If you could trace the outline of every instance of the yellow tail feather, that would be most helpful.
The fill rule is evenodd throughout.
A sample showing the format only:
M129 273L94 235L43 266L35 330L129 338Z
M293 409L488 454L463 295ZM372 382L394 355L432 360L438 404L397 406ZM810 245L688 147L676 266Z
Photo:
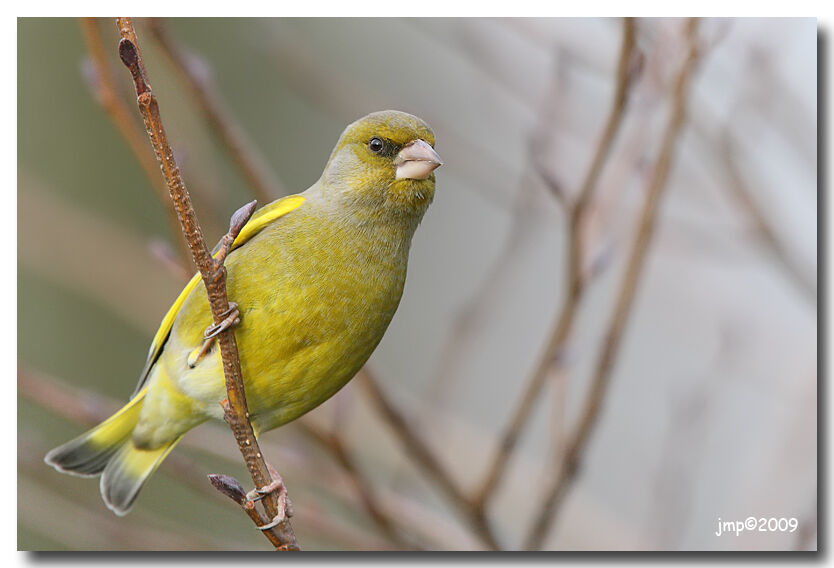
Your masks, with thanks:
M139 418L146 391L142 390L127 404L115 414L94 428L74 439L50 451L45 458L45 462L62 472L85 476L93 476L102 472L113 455L128 439Z
M139 392L133 399L115 414L94 428L69 442L50 451L45 458L45 462L62 472L85 476L102 475L100 486L102 497L109 508L121 516L128 512L145 482L179 441L180 437L161 447L149 450L136 448L131 438L132 431L138 422L147 387Z

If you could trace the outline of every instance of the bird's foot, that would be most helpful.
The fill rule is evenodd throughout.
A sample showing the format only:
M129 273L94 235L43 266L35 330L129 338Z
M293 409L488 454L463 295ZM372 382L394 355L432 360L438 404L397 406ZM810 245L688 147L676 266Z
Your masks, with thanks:
M208 327L204 333L204 340L201 346L190 353L187 360L188 368L194 368L204 356L208 353L215 341L217 336L223 331L240 323L240 312L237 304L233 302L229 302L229 309L221 315L221 321Z
M229 302L229 308L220 315L221 321L208 327L205 331L204 334L205 339L208 340L213 338L223 331L232 327L240 323L240 314L238 306L235 302Z
M253 503L272 493L277 493L278 511L270 523L259 526L258 529L262 531L271 529L281 523L288 518L293 516L293 508L288 496L287 491L282 478L274 469L271 465L267 463L267 467L273 480L266 486L252 490L246 496L247 501Z

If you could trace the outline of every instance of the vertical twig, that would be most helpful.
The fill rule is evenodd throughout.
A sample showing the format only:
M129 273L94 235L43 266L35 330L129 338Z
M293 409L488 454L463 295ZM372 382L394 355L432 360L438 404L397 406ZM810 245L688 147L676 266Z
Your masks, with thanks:
M169 200L167 186L159 174L159 168L152 154L148 150L143 134L130 111L119 95L116 87L115 78L109 64L98 23L96 18L81 18L80 23L94 73L93 87L96 98L120 133L143 170L156 193L165 212L171 236L176 245L182 264L188 264L192 258L181 231L176 213Z
M191 56L172 38L159 18L151 18L150 23L150 30L162 49L184 82L220 141L226 148L251 188L255 197L262 203L268 203L280 195L285 193L266 162L254 146L248 139L244 131L225 108L219 97L217 87L211 84L211 77L206 73L202 74L197 70Z
M599 416L600 410L623 332L626 325L654 229L660 202L673 158L678 138L685 120L689 84L699 56L699 48L697 38L697 19L693 18L688 21L686 32L689 44L687 55L677 75L672 96L672 108L663 136L657 160L650 179L625 271L604 343L597 361L589 393L578 425L567 446L567 450L557 473L545 494L545 498L525 544L525 549L539 549L554 520L559 507L578 471L583 451Z
M131 18L116 18L120 33L119 54L132 75L137 96L137 101L149 137L173 201L194 260L202 275L215 324L219 324L230 310L226 290L226 271L222 261L224 254L219 254L218 261L213 258L206 244L188 193L176 163L162 124L157 101L150 87L139 50ZM234 331L230 328L219 333L218 338L223 364L228 399L224 403L224 415L233 432L244 460L256 487L265 487L274 481L262 456L249 419ZM278 549L297 550L298 546L287 514L280 524L263 532ZM233 216L229 232L223 239L223 250L228 250L235 237L254 210L253 202L248 208L243 208ZM277 495L273 492L266 495L263 500L267 515L272 519L282 514ZM253 518L257 523L261 520Z
M519 437L545 384L551 368L561 357L574 322L575 316L586 284L583 269L585 263L581 235L585 214L623 118L628 98L628 90L634 79L634 47L635 27L632 18L625 18L623 22L622 41L617 69L615 90L610 111L591 162L577 197L569 207L568 247L569 261L566 277L566 289L556 324L542 356L503 435L482 483L472 499L480 508L484 508L503 476ZM549 180L549 176L543 175L544 180ZM554 189L555 194L561 194Z

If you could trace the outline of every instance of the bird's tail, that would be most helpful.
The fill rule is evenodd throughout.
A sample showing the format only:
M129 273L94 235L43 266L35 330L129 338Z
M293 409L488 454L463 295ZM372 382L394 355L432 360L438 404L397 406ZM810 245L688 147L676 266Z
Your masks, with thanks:
M179 441L179 437L168 444L151 450L137 448L131 438L131 434L138 421L145 395L144 389L118 412L94 428L69 442L50 451L45 458L45 462L62 472L83 476L102 475L100 484L102 497L109 508L119 515L125 515L130 509L144 483Z

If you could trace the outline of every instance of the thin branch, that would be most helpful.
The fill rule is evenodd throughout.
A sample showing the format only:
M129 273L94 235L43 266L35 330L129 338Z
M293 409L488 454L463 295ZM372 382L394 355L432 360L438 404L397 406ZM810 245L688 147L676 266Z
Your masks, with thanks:
M386 395L366 366L360 372L359 379L374 404L407 450L407 454L424 472L428 474L460 511L465 514L472 528L485 545L494 550L500 550L500 546L483 511L470 501L454 479L440 462L433 452L410 426L404 416Z
M218 88L212 82L210 73L199 68L195 63L195 56L183 49L169 33L159 18L151 18L150 23L150 30L162 49L184 82L217 136L229 153L251 188L255 197L262 203L267 203L285 193L264 159L247 137L243 129L226 110L224 103L220 100Z
M171 238L175 242L181 262L185 264L190 262L191 256L181 232L176 212L169 201L167 186L159 174L159 168L152 154L148 149L143 133L130 110L118 93L114 75L110 66L99 26L96 18L81 18L80 23L93 71L92 86L97 100L107 113L148 178L165 212L169 227Z
M161 266L174 277L175 280L179 282L184 286L189 282L192 276L192 272L184 265L176 255L168 242L163 240L153 239L148 243L148 249L152 258L158 261Z
M737 150L730 133L725 131L721 140L721 155L729 181L727 186L736 202L753 223L757 235L766 249L769 251L808 299L815 304L817 299L817 291L816 282L797 262L796 255L789 250L758 204L753 192L737 164Z
M215 325L219 325L230 312L230 306L226 291L226 270L222 261L232 242L254 210L254 203L240 210L233 216L229 232L224 238L218 261L214 259L208 249L186 188L173 155L160 117L158 103L150 87L139 50L131 18L116 18L121 37L119 45L120 57L132 75L137 96L137 102L153 147L195 262L202 276ZM230 327L221 331L217 337L221 352L228 399L224 403L224 415L232 430L252 479L258 488L269 486L274 480L261 453L249 419L234 330ZM278 525L263 532L279 550L297 550L298 546L289 519L276 492L269 492L263 499L264 508L270 519L284 518Z
M396 522L378 503L375 495L367 478L363 475L354 458L340 436L335 432L328 432L311 422L312 421L298 421L298 425L305 434L330 453L339 465L350 478L356 489L360 500L368 515L372 519L387 538L400 549L410 549L419 548L414 544L407 542L398 530Z
M129 523L114 522L112 514L90 499L82 499L61 487L55 487L51 474L43 465L42 457L47 448L30 440L18 447L17 457L18 475L18 501L26 506L19 507L18 524L63 543L66 549L84 550L101 549L111 550L124 549L136 549L138 542L149 550L161 551L174 550L200 550L221 549L232 550L229 541L221 542L196 527L179 527L176 532L171 530L171 521L156 514L135 515ZM48 507L52 508L49 515L40 514Z
M569 443L561 465L545 495L544 501L525 544L525 549L539 549L555 519L556 514L578 470L583 452L598 418L613 366L628 319L653 233L661 200L679 137L686 115L687 98L690 81L699 58L699 48L697 38L697 19L693 18L688 21L686 32L689 44L688 52L676 78L672 98L672 110L664 132L657 160L650 179L625 271L604 343L597 361L589 393L578 425Z
M507 469L512 452L554 365L562 357L586 283L583 267L585 263L581 234L586 211L620 126L627 105L629 87L633 84L636 52L634 45L635 29L633 20L627 17L623 22L622 41L617 69L615 90L611 108L599 141L577 197L570 205L568 234L569 262L566 277L566 289L556 324L542 356L503 435L483 481L473 498L478 507L485 508ZM549 176L543 175L543 179L548 180Z

